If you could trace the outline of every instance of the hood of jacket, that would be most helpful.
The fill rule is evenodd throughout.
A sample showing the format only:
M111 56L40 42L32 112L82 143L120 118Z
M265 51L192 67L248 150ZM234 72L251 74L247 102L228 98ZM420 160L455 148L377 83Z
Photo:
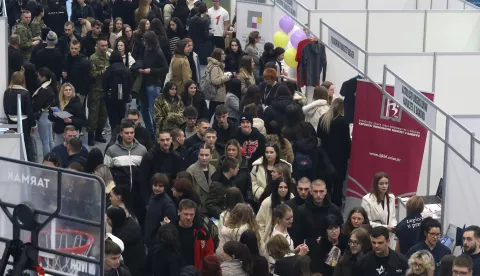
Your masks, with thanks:
M312 49L310 50L314 52L313 53L317 55L321 55L322 53L321 46L323 45L320 43L310 43L306 45L310 46L305 48L308 49Z
M239 141L243 141L247 140L247 139L252 141L257 140L259 140L262 135L257 129L252 126L252 130L250 134L248 135L244 134L239 127L239 131L237 136Z
M328 103L326 100L322 99L318 100L316 100L311 103L304 106L304 110L309 114L311 114L315 113L318 108L323 107L323 106L328 107Z
M216 59L211 57L209 57L207 58L208 62L208 65L213 66L219 66L223 71L224 67L223 63L222 63Z
M109 68L111 68L111 69L115 75L119 74L123 74L127 69L125 65L122 61L118 62L115 62L111 64L110 64Z
M277 111L284 113L285 113L286 109L288 105L294 103L292 97L290 96L277 96L277 98L272 102L271 107Z
M292 146L295 151L299 151L305 153L314 153L317 147L317 137L311 136L310 137L302 138L296 141Z

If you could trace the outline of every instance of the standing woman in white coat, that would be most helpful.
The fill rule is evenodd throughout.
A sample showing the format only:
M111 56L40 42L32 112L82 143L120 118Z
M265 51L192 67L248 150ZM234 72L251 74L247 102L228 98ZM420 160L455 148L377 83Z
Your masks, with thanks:
M397 224L395 204L395 196L390 192L389 185L389 178L387 174L383 172L377 172L374 177L371 192L363 197L361 206L364 208L367 213L372 227L383 226L387 228L390 233L390 239L391 243L390 248L394 242L393 236L394 238L395 227Z

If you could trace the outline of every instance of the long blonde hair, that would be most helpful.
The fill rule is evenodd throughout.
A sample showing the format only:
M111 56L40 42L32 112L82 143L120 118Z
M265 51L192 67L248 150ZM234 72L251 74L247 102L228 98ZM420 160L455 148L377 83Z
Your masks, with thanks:
M74 86L70 83L67 82L62 85L59 94L58 92L59 109L63 111L65 107L66 106L67 106L70 100L74 97L75 97L75 90ZM64 88L68 86L72 88L72 95L68 101L65 101L64 98Z
M257 239L260 243L261 238L259 232L259 227L256 221L254 213L252 209L249 204L243 203L238 203L232 210L227 218L225 223L226 227L228 227L232 229L239 228L243 225L247 223L249 230L256 232Z
M338 98L333 101L331 106L328 112L323 115L320 120L320 127L327 133L331 132L330 131L331 124L333 120L340 116L343 116L344 110L344 103L343 99L339 98Z

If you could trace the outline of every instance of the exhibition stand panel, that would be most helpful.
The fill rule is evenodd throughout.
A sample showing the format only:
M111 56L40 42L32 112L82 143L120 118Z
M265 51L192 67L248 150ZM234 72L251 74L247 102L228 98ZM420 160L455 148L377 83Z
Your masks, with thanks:
M477 34L480 33L480 10L451 10L447 11L433 10L347 10L343 11L337 10L317 10L309 12L309 22L318 22L322 20L349 39L369 52L382 53L450 52L461 52L480 51L480 39ZM311 24L312 33L320 34L320 24ZM449 38L444 37L447 33Z
M363 10L367 9L376 10L409 10L413 9L424 10L426 9L431 10L455 10L478 9L475 5L463 0L337 0L333 1L329 0L316 0L315 5L315 9L330 10Z

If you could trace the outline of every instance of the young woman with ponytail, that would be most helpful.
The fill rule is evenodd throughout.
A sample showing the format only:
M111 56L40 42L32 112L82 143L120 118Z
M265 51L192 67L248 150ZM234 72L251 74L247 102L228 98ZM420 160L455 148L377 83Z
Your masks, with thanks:
M223 247L223 249L226 261L221 264L222 276L249 276L253 274L254 261L252 255L249 250L247 246L237 241L228 241Z

